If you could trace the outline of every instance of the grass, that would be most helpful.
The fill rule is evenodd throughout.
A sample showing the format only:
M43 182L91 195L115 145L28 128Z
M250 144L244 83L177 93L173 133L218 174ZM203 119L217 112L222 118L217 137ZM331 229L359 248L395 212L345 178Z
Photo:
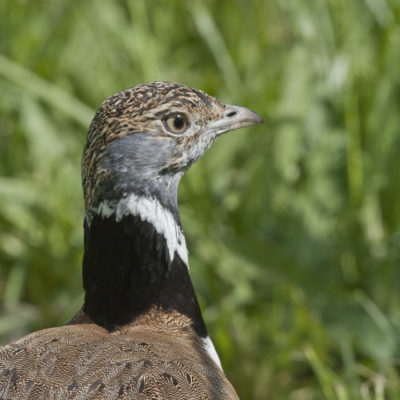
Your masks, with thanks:
M0 342L5 343L33 330L63 323L77 310L82 300L81 274L83 204L80 185L80 154L92 113L108 95L148 80L178 81L204 90L228 103L249 106L266 118L268 124L221 138L200 162L190 170L180 186L180 209L190 252L191 273L211 335L220 354L226 372L242 399L310 400L319 399L379 400L400 398L399 358L400 306L400 187L398 177L400 165L400 75L400 3L395 0L330 0L302 2L282 0L165 2L161 0L100 2L4 0L0 5L0 117Z

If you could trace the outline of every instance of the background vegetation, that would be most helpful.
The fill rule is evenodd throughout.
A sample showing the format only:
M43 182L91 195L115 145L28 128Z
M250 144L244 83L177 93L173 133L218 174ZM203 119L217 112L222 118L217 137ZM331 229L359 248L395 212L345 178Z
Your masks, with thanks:
M204 90L226 102L248 106L266 117L266 125L222 137L199 163L192 168L180 185L180 207L190 252L191 272L211 335L220 354L226 372L242 399L308 400L315 399L400 399L400 184L400 5L398 0L245 0L189 1L4 0L0 2L0 299L0 339L3 344L32 330L64 323L79 307L82 301L81 274L83 204L80 183L80 156L88 125L95 110L108 95L146 81L157 80L178 81Z

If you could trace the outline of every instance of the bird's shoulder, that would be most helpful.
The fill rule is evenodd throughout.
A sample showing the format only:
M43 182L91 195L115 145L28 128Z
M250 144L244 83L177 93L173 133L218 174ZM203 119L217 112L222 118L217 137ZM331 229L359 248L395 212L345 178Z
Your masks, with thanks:
M236 394L223 373L207 355L199 339L191 335L176 335L153 331L147 327L140 327L126 331L109 332L94 324L72 324L38 331L0 349L0 398L5 399L27 398L34 399L67 399L71 398L88 399L189 399L237 399Z

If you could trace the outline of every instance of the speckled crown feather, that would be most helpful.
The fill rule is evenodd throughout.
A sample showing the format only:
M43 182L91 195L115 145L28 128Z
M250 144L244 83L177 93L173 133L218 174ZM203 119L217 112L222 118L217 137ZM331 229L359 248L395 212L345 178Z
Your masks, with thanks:
M128 89L113 95L104 102L97 111L90 125L82 158L82 181L84 194L86 213L90 214L97 200L97 189L102 181L108 177L109 171L101 165L107 152L107 148L111 142L129 135L154 129L153 122L161 119L173 109L184 109L188 114L196 116L199 129L211 121L219 118L225 109L225 105L203 92L177 83L161 82L150 82ZM181 152L191 145L196 138L196 134L188 136L183 136L176 138L177 143L176 158L179 158ZM173 156L169 168L173 169ZM164 132L160 130L158 135L165 136Z

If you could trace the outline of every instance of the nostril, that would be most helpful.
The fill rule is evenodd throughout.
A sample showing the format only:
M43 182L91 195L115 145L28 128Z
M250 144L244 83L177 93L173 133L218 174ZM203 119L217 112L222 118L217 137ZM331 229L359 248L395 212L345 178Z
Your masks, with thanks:
M232 111L226 115L228 116L226 117L232 117L236 115L236 111Z

